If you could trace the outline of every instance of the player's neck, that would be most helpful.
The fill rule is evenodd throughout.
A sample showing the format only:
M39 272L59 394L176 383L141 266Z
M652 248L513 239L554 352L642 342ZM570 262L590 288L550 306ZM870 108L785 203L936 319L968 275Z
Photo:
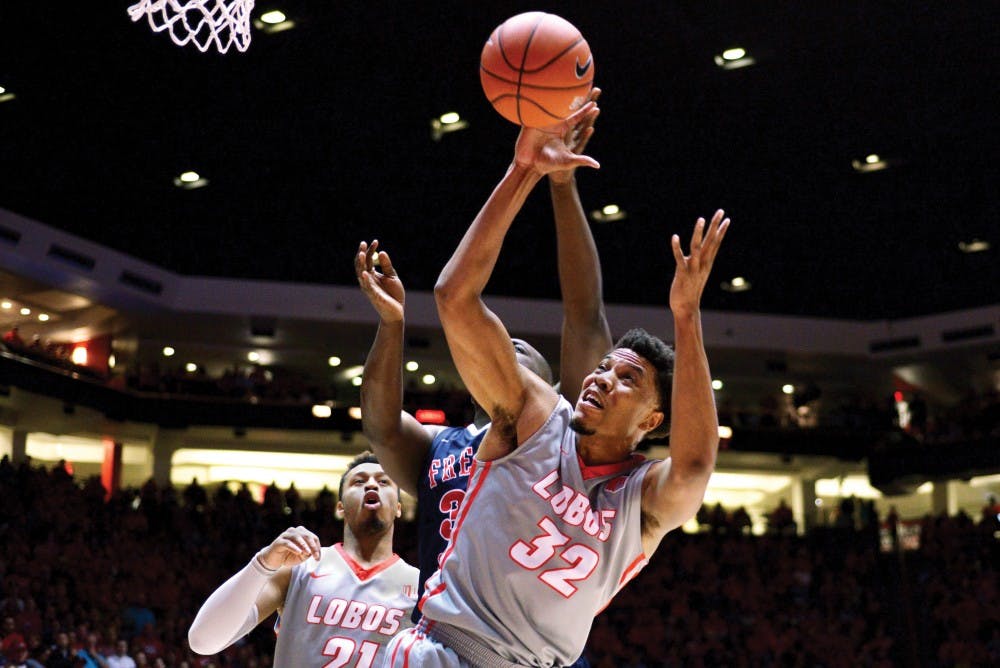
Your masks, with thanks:
M630 442L626 439L610 437L598 434L577 434L576 451L586 466L597 466L616 463L628 460L631 455L633 448Z
M344 550L359 564L366 567L377 564L391 557L393 553L393 532L391 528L383 533L364 536L357 536L346 525L343 540Z

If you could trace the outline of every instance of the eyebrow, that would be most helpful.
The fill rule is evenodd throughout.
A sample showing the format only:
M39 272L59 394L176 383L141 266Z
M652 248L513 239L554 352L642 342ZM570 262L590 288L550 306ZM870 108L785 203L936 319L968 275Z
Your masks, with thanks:
M626 356L620 356L617 358L610 354L605 357L603 361L612 360L625 364L636 371L641 375L645 376L646 370L641 364L638 364L631 360Z

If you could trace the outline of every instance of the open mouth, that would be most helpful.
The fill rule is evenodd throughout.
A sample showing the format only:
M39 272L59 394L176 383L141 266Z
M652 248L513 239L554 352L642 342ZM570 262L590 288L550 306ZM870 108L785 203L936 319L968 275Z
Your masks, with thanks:
M581 399L582 403L595 407L599 409L603 409L603 404L597 393L591 390L587 390L583 395Z
M381 506L381 499L378 492L374 490L367 491L363 498L363 504L365 508L375 509Z

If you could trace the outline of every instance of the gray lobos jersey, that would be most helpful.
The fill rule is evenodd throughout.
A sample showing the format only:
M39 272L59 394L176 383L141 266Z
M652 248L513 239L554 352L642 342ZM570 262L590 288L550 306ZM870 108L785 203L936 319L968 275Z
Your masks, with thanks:
M563 666L572 664L584 650L594 616L605 608L615 594L647 563L641 543L641 493L643 477L653 462L638 455L623 463L586 468L576 452L577 435L569 428L574 408L563 397L542 427L509 455L491 462L476 462L451 540L443 556L441 568L429 579L420 605L427 635L455 649L476 666L484 659L468 657L469 652L481 656L476 647L491 650L511 663L530 666Z
M364 569L351 558L339 544L322 548L320 562L312 558L293 568L285 601L276 626L277 637L274 668L336 668L340 667L367 668L380 664L385 646L396 632L412 626L410 618L416 599L418 570L395 555L369 569Z

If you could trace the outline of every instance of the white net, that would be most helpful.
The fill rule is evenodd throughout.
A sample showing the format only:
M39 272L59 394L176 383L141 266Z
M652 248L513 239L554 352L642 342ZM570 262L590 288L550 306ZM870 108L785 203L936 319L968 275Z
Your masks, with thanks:
M248 48L251 39L250 18L255 0L141 0L127 9L132 21L139 21L145 16L154 32L168 31L173 41L180 46L193 42L201 52L205 52L214 45L220 53L226 53L232 45L242 52Z

